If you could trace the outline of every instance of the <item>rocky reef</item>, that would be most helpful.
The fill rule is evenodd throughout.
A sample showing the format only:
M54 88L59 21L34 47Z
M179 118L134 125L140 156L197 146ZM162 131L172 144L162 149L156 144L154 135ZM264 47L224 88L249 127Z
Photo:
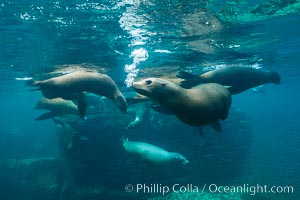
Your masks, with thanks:
M50 200L57 199L61 200L72 199L76 200L103 199L186 199L194 198L213 199L240 199L238 196L227 197L210 194L195 194L191 193L181 194L168 194L167 196L142 194L134 192L127 193L124 189L124 185L142 183L149 184L156 183L171 185L175 183L186 184L190 183L199 185L206 183L224 184L229 183L233 184L240 174L240 170L243 166L243 160L247 156L252 134L246 116L240 111L233 108L227 120L222 123L223 129L222 133L217 133L210 127L204 127L204 138L194 133L193 128L180 123L175 117L164 115L151 110L148 121L143 126L132 129L125 128L134 118L134 113L127 115L123 115L113 111L99 113L95 112L88 116L86 120L68 117L54 119L57 126L58 145L61 153L55 157L37 158L17 160L8 160L0 162L0 187L2 188L1 199L25 200L29 199ZM184 167L152 166L142 161L136 160L126 153L122 147L120 139L124 136L136 140L150 143L172 151L179 152L191 162Z

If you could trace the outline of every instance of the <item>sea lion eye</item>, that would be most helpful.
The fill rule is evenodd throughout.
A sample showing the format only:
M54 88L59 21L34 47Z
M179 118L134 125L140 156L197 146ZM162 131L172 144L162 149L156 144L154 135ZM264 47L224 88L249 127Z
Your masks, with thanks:
M149 85L153 82L151 80L147 80L145 81L147 85Z

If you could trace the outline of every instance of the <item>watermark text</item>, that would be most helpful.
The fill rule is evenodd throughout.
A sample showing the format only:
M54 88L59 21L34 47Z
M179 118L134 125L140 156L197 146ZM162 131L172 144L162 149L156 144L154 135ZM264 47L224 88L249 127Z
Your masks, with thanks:
M124 187L126 192L134 192L138 194L158 194L165 195L169 193L201 193L208 192L213 194L216 193L222 194L231 193L236 193L254 195L261 193L269 194L267 193L276 194L290 194L294 193L294 186L274 186L262 185L258 184L254 185L245 184L239 185L229 186L213 184L205 184L200 186L192 184L180 184L176 183L172 185L166 185L154 183L150 184L140 183L142 184L128 184Z

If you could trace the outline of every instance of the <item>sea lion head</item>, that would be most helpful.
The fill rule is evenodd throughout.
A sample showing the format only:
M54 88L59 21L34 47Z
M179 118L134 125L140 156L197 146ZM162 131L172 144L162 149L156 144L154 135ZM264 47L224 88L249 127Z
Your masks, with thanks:
M166 97L172 97L175 93L176 95L176 90L173 89L176 88L180 88L180 87L173 83L163 79L157 78L147 78L140 81L134 82L132 86L135 91L141 94L151 98L155 100L158 99L163 99Z
M269 72L268 76L270 81L275 84L280 84L281 83L281 79L280 75L276 72L273 71Z
M185 157L178 153L173 153L173 159L174 163L182 164L185 165L189 163L189 162Z

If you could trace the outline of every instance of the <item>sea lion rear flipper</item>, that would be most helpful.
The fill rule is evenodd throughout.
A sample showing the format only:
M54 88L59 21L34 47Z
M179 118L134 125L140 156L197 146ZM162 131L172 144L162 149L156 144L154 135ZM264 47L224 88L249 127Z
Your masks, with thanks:
M198 85L202 83L204 83L201 77L198 76L187 72L185 71L179 71L176 75L176 77L183 79L186 79L182 81L181 80L180 85L182 87L188 89Z
M29 89L29 91L39 91L42 89L36 84L39 82L32 80L34 79L29 79L31 80L27 80L25 83L25 85L30 87L34 87L38 86L38 88L33 89Z
M55 117L59 116L59 114L54 112L49 112L45 113L36 118L35 121L38 121L50 119Z
M192 79L184 80L180 82L180 86L183 88L188 89L192 88L204 82L201 81L201 78L196 78L198 79Z
M25 85L29 86L33 87L31 86L36 86L37 83L38 82L32 79L27 80L25 81Z
M179 71L176 75L176 77L183 79L193 79L197 78L197 75L192 74L185 71L181 71L183 70Z
M218 120L210 124L211 127L218 132L220 132L222 130L220 122Z

